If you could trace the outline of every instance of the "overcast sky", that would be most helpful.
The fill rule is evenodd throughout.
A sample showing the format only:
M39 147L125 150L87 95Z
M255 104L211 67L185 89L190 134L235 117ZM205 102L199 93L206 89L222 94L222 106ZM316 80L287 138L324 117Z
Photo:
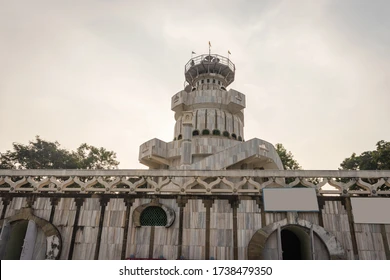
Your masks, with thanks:
M352 154L374 149L378 140L390 141L390 1L276 1L148 1L94 0L60 1L0 0L0 152L12 149L12 142L27 143L38 135L49 141L58 141L64 148L75 149L83 142L115 151L121 168L146 168L138 162L139 145L155 137L167 142L173 139L174 114L170 109L171 96L183 89L184 66L191 57L192 50L199 54L208 53L208 40L212 45L212 52L227 56L227 50L231 52L231 59L236 66L236 81L229 87L246 94L244 139L260 138L274 144L281 143L291 152L304 169L337 169L343 160Z

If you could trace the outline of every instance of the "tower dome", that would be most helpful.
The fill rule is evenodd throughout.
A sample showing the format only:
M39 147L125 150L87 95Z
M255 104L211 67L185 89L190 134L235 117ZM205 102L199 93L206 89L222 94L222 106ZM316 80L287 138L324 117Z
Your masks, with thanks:
M235 71L235 66L230 59L216 54L205 54L195 57L188 61L185 67L185 77L186 81L191 87L195 87L199 81L206 79L213 79L219 81L220 85L226 88L229 85L234 81Z

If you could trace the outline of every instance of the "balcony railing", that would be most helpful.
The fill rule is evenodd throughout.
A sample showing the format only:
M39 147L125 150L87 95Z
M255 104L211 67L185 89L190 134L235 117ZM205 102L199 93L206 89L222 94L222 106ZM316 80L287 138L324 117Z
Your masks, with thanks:
M196 65L202 64L214 64L219 63L223 65L228 66L230 70L234 73L235 71L235 66L231 61L230 59L216 54L205 54L193 58L190 60L188 62L185 66L185 74L192 67Z
M225 170L221 171L171 170L6 170L2 169L0 173L0 195L6 193L91 193L124 194L137 194L194 195L260 195L263 188L279 188L304 187L316 189L317 195L333 195L342 196L353 195L376 196L390 195L390 171L329 171L307 170L292 171L266 170Z

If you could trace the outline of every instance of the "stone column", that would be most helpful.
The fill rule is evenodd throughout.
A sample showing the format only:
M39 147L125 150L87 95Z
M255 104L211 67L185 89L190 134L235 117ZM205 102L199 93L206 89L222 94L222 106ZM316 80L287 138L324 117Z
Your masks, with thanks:
M9 205L12 199L12 197L5 196L2 198L3 206L3 207L0 219L1 219L1 220L5 218L5 216L7 208Z
M60 199L57 197L51 197L50 200L51 204L52 208L51 206L51 211L50 215L49 220L50 223L54 223L53 222L55 211L56 206L57 206Z
M354 220L352 212L351 200L349 196L345 196L343 197L344 203L344 205L347 212L350 230L352 246L353 251L355 260L359 260L359 256L357 242L354 224Z
M186 205L188 201L188 199L180 196L177 197L176 201L179 207L179 227L178 240L178 244L177 259L179 259L182 257L182 253L183 235L183 226L184 212L184 208Z
M233 198L234 199L229 200L229 202L232 208L233 215L232 220L233 218L233 256L234 260L238 260L238 229L237 214L237 210L239 206L240 202L237 197Z
M266 222L266 218L265 214L264 205L262 198L263 197L256 197L255 199L256 203L260 209L261 213L261 227L265 227L267 225Z
M389 239L387 237L386 227L385 224L382 224L380 225L381 229L381 233L384 246L386 258L388 260L390 260L390 254Z
M183 138L181 141L181 162L180 166L185 169L187 165L188 166L191 165L192 161L192 153L191 149L192 143L191 144L192 138L192 130L193 124L192 126L193 113L191 112L183 112L182 122L183 126Z
M210 226L211 220L210 218L211 214L211 210L210 212L213 202L214 202L213 199L203 199L202 201L204 206L206 209L206 219L205 246L205 260L209 260L210 258Z
M101 241L102 232L103 228L104 218L106 210L106 207L110 199L106 197L101 197L100 200L101 211L100 212L99 225L96 244L94 258L96 260L100 259L99 258L99 256Z
M123 238L122 245L121 259L123 260L126 259L126 255L127 241L128 236L129 232L128 233L129 228L130 218L130 214L131 208L134 202L134 199L132 198L124 198L124 200L126 207L125 222Z
M74 245L75 245L76 234L79 227L78 226L78 222L80 215L81 208L84 202L84 198L80 197L76 198L75 199L76 211L74 221L72 232L72 234L70 246L68 254L68 260L72 260L73 256Z

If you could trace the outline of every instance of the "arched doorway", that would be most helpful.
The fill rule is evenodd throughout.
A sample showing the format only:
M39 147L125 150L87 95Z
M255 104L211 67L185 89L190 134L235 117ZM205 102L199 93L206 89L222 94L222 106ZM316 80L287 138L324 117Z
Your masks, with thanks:
M253 235L248 245L248 259L255 260L301 259L305 260L312 259L318 260L335 259L345 259L345 252L341 245L337 240L334 235L317 225L304 220L298 219L296 223L292 224L287 223L287 219L283 219L260 229Z
M289 226L282 229L280 238L282 247L282 260L306 260L311 259L311 252L310 235L303 229L299 227L295 226Z
M287 229L283 229L281 233L282 252L282 256L283 260L301 260L302 258L301 246L301 242L297 236L291 231Z
M5 254L3 258L5 260L19 260L22 250L25 237L28 225L28 221L26 220L21 220L17 221L11 225L11 233L9 237L8 241L6 244Z
M311 244L312 238L317 240L312 244L319 244L323 242L318 239L318 237L310 236L310 230L299 226L293 225L288 225L284 227L279 227L270 234L264 241L264 248L262 253L263 259L276 260L278 259L283 260L308 260L313 259Z
M17 220L11 223L7 222L2 226L0 236L0 259L9 260L16 260L45 259L46 245L46 237L42 229L39 228L33 220Z
M22 208L18 213L5 219L0 220L0 259L58 259L60 256L62 244L61 235L55 226L49 222L32 214L34 209L28 208Z

